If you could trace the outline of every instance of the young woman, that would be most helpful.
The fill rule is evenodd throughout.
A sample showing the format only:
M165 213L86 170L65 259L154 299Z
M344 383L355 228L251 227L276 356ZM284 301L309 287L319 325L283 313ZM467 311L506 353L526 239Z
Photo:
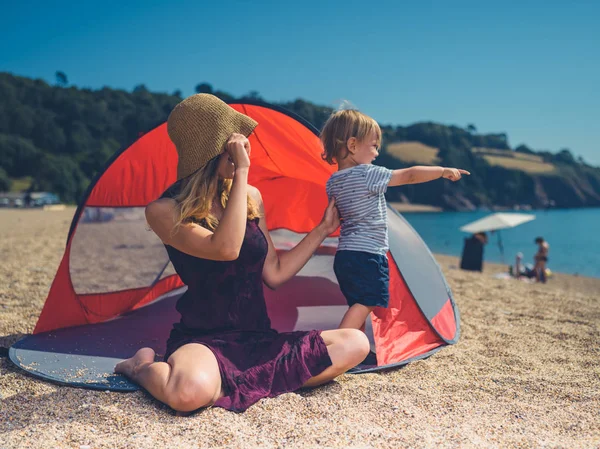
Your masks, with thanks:
M186 412L213 405L241 412L260 399L326 383L361 362L369 352L369 342L363 332L353 329L281 333L271 329L263 295L263 283L274 289L294 276L304 265L326 237L336 230L340 223L334 201L330 202L319 225L289 252L278 256L267 230L261 196L257 189L248 184L250 144L247 138L257 125L255 121L233 109L212 95L198 94L184 100L174 108L168 119L168 132L178 151L178 181L157 200L146 206L146 216L150 227L164 243L173 266L188 289L176 304L182 320L171 331L163 363L154 361L155 353L151 348L142 348L133 357L118 364L114 372L122 373L141 385L151 394L177 411Z

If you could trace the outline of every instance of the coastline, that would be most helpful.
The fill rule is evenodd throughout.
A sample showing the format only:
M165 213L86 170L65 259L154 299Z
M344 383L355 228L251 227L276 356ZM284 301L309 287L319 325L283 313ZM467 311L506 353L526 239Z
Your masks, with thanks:
M422 204L411 203L393 202L388 203L396 210L401 213L422 212L444 212L444 210L440 207L430 205Z
M588 295L600 294L600 278L557 272L552 272L552 276L545 285L532 282L528 283L515 279L507 279L503 282L512 283L519 283L531 285L537 285L543 288L547 286L568 292L576 292ZM460 261L460 257L450 255L435 253L434 256L446 276L454 270L467 273L459 269ZM508 273L508 264L504 264L484 261L483 273L472 272L473 275L485 276L490 278L499 273Z

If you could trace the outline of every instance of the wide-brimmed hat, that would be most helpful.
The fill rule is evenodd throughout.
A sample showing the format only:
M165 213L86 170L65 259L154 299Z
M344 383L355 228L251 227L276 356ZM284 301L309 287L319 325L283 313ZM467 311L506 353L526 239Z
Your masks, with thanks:
M224 152L226 143L231 134L237 133L249 136L258 123L249 117L236 111L217 97L209 94L196 94L185 99L175 106L168 118L167 125L168 135L175 145L178 155L177 180L187 177L206 165L211 160Z

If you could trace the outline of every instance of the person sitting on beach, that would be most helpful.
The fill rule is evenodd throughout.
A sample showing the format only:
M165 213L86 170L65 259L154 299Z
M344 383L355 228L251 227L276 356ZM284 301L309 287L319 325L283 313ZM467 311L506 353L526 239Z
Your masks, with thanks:
M529 280L536 277L536 273L534 269L532 264L523 264L523 252L517 252L515 259L515 265L510 267L510 274L516 278L524 281Z
M511 267L511 274L518 279L525 275L526 275L526 270L524 265L523 264L523 253L519 251L516 255L515 259L515 263L514 267Z
M535 242L538 246L538 250L534 257L535 264L534 269L536 276L536 280L539 282L546 283L546 265L548 261L549 246L548 242L545 241L543 237L536 237Z
M273 289L293 277L306 263L325 238L336 230L340 223L334 200L330 201L319 224L296 246L284 254L278 255L267 229L262 199L258 190L248 184L251 145L247 138L258 124L254 120L236 111L216 97L208 94L196 94L182 101L172 110L167 123L168 133L178 152L177 181L161 197L146 207L146 216L150 227L164 243L171 262L187 289L176 304L182 319L172 328L163 361L155 361L155 352L150 348L142 348L131 358L116 365L115 372L123 374L139 384L156 398L177 411L188 412L211 405L242 412L260 399L326 383L361 362L369 352L369 341L361 331L351 329L280 333L272 329L265 302L262 282Z
M341 219L341 232L334 262L334 269L340 288L350 306L338 327L343 328L364 329L366 318L375 307L387 307L389 299L388 236L385 193L388 186L422 183L441 178L457 181L468 171L454 168L418 166L405 169L393 170L371 164L378 155L382 136L380 127L375 120L356 110L348 109L334 112L324 125L320 136L324 148L323 159L330 164L338 163L338 169L327 182L326 191L329 198L335 200Z

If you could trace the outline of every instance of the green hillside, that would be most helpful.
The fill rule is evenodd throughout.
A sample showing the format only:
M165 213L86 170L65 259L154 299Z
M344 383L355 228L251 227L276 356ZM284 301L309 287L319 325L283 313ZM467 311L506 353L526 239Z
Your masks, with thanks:
M64 202L79 201L89 183L113 153L164 121L175 104L181 100L181 93L152 93L141 84L131 92L106 88L95 90L56 86L37 80L0 72L0 191L33 189L56 192ZM600 169L575 159L567 149L557 153L535 152L523 145L511 151L506 134L477 134L472 124L466 129L434 123L417 123L407 126L383 126L384 147L377 163L393 168L405 167L415 163L429 163L466 168L473 175L456 184L440 180L423 185L390 189L389 200L407 201L452 209L461 209L494 205L510 207L519 204L528 204L540 208L551 202L560 207L600 206ZM279 105L294 112L320 128L331 112L329 108L298 99ZM244 98L236 98L207 84L199 84L195 90L214 94L227 101L261 100L255 91Z

